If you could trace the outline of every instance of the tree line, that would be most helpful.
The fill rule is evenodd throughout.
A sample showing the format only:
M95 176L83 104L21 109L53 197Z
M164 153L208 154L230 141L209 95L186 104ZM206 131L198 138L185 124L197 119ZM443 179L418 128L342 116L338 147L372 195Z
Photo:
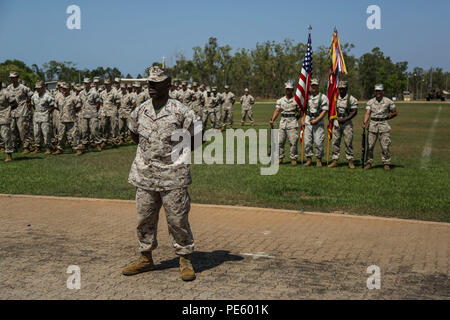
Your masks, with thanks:
M210 37L204 47L194 46L191 60L180 53L176 54L176 64L171 67L172 77L182 80L193 81L220 88L228 84L235 93L240 94L247 87L256 98L275 98L284 92L284 84L288 79L297 83L306 49L306 44L287 39L281 42L269 41L257 43L255 48L234 50L228 45L220 46L216 38ZM374 84L383 83L388 96L401 96L404 91L409 90L415 97L424 98L430 86L434 88L448 89L448 73L439 68L426 69L415 67L412 72L408 72L408 61L394 62L377 47L358 58L351 54L354 45L346 42L342 47L348 74L340 76L342 80L348 80L350 84L350 93L360 99L372 98ZM7 81L10 70L20 72L25 83L31 87L38 80L57 80L79 83L85 77L116 78L132 78L131 74L123 75L117 67L98 67L91 70L77 68L76 64L70 61L58 62L53 60L45 63L40 67L34 64L30 67L18 60L7 60L0 64L0 81ZM325 46L320 46L313 51L313 76L319 78L322 92L326 91L330 63L329 48ZM148 75L148 67L143 72L135 77L139 78ZM151 65L161 65L159 61Z

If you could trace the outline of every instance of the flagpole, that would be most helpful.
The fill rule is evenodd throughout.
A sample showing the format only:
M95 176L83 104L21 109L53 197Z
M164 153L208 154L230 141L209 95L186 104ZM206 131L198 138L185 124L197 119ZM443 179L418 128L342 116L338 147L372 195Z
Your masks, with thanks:
M304 141L305 129L303 125L302 124L301 137L302 145L301 156L301 160L302 166L304 163ZM308 39L310 35L312 30L312 26L310 24L308 27ZM302 123L305 121L306 117L306 113L304 113L302 117ZM307 101L304 102L307 103Z

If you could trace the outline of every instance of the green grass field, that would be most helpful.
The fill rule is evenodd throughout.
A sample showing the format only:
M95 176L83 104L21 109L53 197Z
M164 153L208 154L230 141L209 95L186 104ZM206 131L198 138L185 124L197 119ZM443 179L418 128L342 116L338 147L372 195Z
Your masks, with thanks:
M336 212L450 222L450 199L449 195L450 179L450 104L407 104L401 103L397 105L399 116L390 122L391 128L393 167L392 172L385 172L381 165L379 144L375 150L375 169L368 171L348 169L342 152L341 165L338 169L293 167L288 164L282 166L276 176L260 176L260 165L192 165L193 185L189 188L193 202L266 207L314 211ZM27 155L15 154L13 163L0 163L0 193L49 195L106 198L133 199L135 190L127 181L128 173L137 147L130 145L114 149L108 149L102 152L92 152L79 157L69 153L61 156ZM269 104L256 104L254 108L256 128L267 128L274 106ZM361 124L364 105L360 105L359 113L354 122L355 131L354 144L357 159L361 158ZM424 162L422 154L427 141L432 143L430 162ZM235 106L235 123L239 129L240 106ZM432 135L432 125L440 107L439 120Z

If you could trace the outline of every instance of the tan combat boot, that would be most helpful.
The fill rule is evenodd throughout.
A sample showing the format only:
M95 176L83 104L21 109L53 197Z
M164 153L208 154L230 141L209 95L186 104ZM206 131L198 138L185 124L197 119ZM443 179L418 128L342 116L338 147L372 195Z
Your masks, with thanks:
M310 167L312 164L312 159L311 158L307 158L307 162L303 165L306 167Z
M45 154L46 155L51 155L52 153L50 149L48 148L47 147Z
M321 159L317 159L316 162L316 167L322 167L322 160Z
M83 154L84 153L80 150L77 150L76 152L77 153L75 154L79 156Z
M155 267L152 257L152 253L143 253L139 259L138 260L138 261L122 269L122 274L128 276L136 275L137 274L150 271L154 269Z
M97 151L102 151L102 149L101 145L97 145L96 147Z
M3 148L1 148L0 151L0 153L5 153L5 149Z
M108 145L104 142L101 142L103 143L99 146L102 148L104 148Z
M337 160L333 160L333 161L329 166L328 164L328 168L334 168L338 167L338 161Z
M22 153L22 154L26 155L24 154L29 154L31 153L29 149L27 148L25 148ZM40 152L40 149L38 148L32 153L36 153ZM35 151L38 150L37 152Z
M391 169L390 170L390 165L386 164L385 166L384 164L384 170L386 171L390 171Z
M6 156L5 162L9 162L13 161L11 153L7 153Z
M364 168L364 170L368 170L372 168L372 166L369 162Z
M349 164L348 165L350 169L355 169L354 161L353 160L349 160Z
M62 151L58 149L59 150L57 150L51 154L55 155L59 155L62 154Z
M279 159L279 164L280 166L283 162L283 159Z
M196 279L196 276L193 267L191 263L191 259L190 255L186 255L188 256L180 256L180 267L181 277L183 281L192 281Z
M245 123L241 121L241 126L244 126Z
M291 160L291 165L293 166L297 166L297 160Z
M88 150L88 146L84 144L83 144L81 148L83 151L86 150Z

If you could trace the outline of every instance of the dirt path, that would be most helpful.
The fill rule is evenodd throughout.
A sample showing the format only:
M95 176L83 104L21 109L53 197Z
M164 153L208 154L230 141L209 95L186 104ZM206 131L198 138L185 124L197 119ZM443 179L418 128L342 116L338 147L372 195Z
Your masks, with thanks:
M192 205L190 220L196 242L194 265L198 273L197 281L184 284L179 278L178 265L169 241L165 219L161 216L159 228L159 247L154 254L158 270L133 277L125 277L120 274L121 267L134 260L137 254L135 204L131 201L0 195L0 299L244 299L410 299L423 298L427 299L450 298L449 262L450 224L328 214L304 214L292 211L220 206ZM65 284L69 275L65 273L69 265L78 265L81 271L81 290L69 290ZM367 285L367 267L377 265L381 272L381 290L368 290Z

